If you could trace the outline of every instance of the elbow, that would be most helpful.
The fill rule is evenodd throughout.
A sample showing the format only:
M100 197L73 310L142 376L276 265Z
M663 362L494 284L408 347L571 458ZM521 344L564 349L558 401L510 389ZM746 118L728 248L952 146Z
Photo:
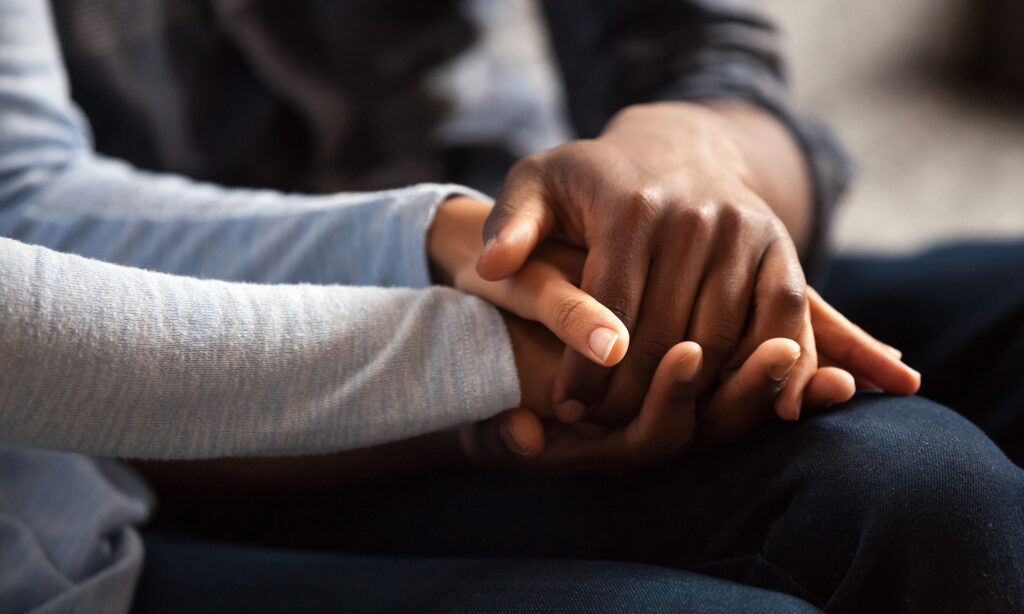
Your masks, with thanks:
M24 204L33 201L37 195L53 184L73 167L92 155L89 149L71 146L63 142L24 137L13 140L5 140L0 146L0 217Z
M32 194L50 184L70 167L92 154L91 139L86 122L76 108L56 109L31 99L25 99L0 92L0 186L0 214L31 198Z

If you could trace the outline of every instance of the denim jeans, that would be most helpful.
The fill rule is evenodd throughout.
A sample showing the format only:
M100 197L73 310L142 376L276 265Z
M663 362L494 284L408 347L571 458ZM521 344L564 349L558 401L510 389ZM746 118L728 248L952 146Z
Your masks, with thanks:
M1024 473L1021 468L1024 383L1018 374L1024 359L1024 242L1002 245L946 248L908 259L850 259L834 262L826 296L871 332L899 347L924 376L923 396L907 398L861 393L850 402L790 424L774 422L725 447L691 452L654 471L630 479L583 478L541 479L480 470L459 470L305 498L250 500L211 507L202 501L168 502L171 517L193 521L158 527L147 535L148 558L136 600L138 612L295 609L354 611L651 611L1024 612ZM955 407L961 414L928 399L926 395Z

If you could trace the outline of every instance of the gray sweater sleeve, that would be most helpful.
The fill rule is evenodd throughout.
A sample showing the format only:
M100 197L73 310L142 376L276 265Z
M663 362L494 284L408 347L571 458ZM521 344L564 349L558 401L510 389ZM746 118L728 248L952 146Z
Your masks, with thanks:
M424 236L438 202L459 187L426 185L385 192L314 197L222 188L173 176L146 173L92 154L86 125L69 98L47 5L37 0L0 0L0 236L0 306L0 442L108 455L171 458L324 452L394 440L486 417L518 403L519 391L509 340L498 312L483 302L448 289L428 288ZM335 284L407 286L400 288L343 287Z
M481 419L518 402L514 365L503 353L508 342L501 321L477 299L449 290L300 285L254 285L172 276L95 261L0 238L0 432L5 443L109 455L159 458L312 453L366 446Z

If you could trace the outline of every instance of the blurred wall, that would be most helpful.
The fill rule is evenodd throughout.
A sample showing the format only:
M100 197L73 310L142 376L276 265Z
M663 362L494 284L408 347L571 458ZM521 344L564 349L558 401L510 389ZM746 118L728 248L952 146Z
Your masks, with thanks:
M861 166L861 176L838 215L834 238L839 250L905 252L948 240L1024 236L1024 102L966 82L961 70L972 55L980 21L978 8L995 0L761 0L762 8L773 16L785 34L795 98L798 105L832 126Z

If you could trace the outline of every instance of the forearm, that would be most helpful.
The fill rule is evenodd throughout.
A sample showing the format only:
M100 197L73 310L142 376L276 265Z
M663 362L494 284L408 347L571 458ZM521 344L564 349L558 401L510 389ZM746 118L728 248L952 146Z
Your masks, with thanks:
M256 283L303 283L424 287L430 284L426 263L426 233L437 205L448 195L464 190L457 186L427 184L388 191L311 196L260 190L232 189L194 182L183 177L139 171L123 163L79 151L71 163L50 167L40 162L25 164L23 188L5 198L0 192L0 236L118 264L179 275ZM0 157L44 160L30 152L6 151L0 143ZM0 191L14 180L0 180Z
M505 327L496 310L476 299L442 287L420 290L318 286L263 286L191 279L125 268L0 238L0 443L103 455L144 458L201 458L225 456L311 454L363 447L398 440L486 418L519 402L518 380Z
M0 0L0 146L0 236L119 264L189 276L264 283L308 283L424 287L430 283L426 265L425 236L436 205L452 193L473 193L462 187L428 184L390 191L313 196L285 194L268 190L230 189L168 174L146 172L93 153L87 123L70 98L48 4L35 0Z

